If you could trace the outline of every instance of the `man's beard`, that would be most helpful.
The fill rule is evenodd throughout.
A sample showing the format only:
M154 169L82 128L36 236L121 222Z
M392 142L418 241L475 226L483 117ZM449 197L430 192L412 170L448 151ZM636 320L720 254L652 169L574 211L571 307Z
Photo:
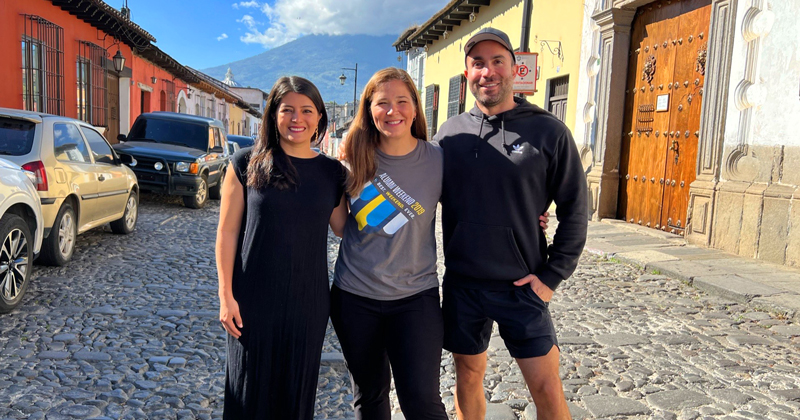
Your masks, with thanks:
M482 94L480 91L480 87L478 82L472 83L470 85L470 89L477 102L487 108L490 108L500 104L506 100L511 93L512 85L505 79L501 79L497 81L498 85L498 90L496 94L492 95Z

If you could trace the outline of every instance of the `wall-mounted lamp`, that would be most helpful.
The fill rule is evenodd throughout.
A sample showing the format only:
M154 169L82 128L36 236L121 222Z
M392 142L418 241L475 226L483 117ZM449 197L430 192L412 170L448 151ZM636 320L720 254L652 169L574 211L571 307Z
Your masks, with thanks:
M127 60L125 58L121 53L119 49L118 50L114 57L113 58L113 65L116 72L121 72L124 68L125 60Z
M152 76L151 79L152 84L156 84L158 79L154 76Z
M476 18L476 14L473 12L472 11L469 15L469 22L475 22Z
M445 30L443 33L443 38L446 39L447 39L448 35L448 31Z

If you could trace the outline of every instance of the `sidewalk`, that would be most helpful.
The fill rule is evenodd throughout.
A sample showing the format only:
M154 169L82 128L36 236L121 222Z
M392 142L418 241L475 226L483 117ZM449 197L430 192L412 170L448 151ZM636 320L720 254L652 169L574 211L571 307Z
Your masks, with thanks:
M643 267L646 271L659 273L685 282L708 293L718 295L740 303L749 303L755 307L800 321L800 270L753 259L741 257L717 250L688 245L682 237L626 223L620 220L604 220L599 222L590 222L585 251L603 255L627 263Z

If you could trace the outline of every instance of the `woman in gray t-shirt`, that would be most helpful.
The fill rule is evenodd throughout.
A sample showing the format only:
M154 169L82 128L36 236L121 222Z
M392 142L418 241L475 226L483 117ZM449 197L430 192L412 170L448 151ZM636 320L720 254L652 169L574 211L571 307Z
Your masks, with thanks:
M350 210L336 264L331 299L331 316L353 382L354 404L357 418L367 420L390 420L390 364L401 409L407 419L448 419L439 394L439 369L441 358L443 331L436 266L435 211L441 195L444 155L439 147L427 142L427 128L416 88L406 72L396 68L388 68L375 73L366 86L345 147L346 158L350 171L346 190Z

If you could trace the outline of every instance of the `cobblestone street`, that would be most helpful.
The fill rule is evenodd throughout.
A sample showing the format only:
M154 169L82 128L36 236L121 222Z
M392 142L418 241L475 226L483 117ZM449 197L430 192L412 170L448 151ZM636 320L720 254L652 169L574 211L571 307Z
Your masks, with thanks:
M0 419L67 419L94 418L209 419L221 417L224 371L224 333L217 319L217 289L213 250L219 206L212 200L204 210L187 210L173 197L143 194L138 227L131 236L118 236L100 228L80 236L73 261L63 268L36 267L31 286L21 308L2 317L0 340ZM679 419L800 419L800 326L756 308L708 295L681 282L585 252L575 276L561 285L550 307L557 324L562 352L562 377L574 418ZM487 420L535 419L535 412L519 372L498 336L492 339L486 383L489 406ZM329 330L323 357L317 403L317 418L353 418L349 383L334 334ZM453 358L445 353L442 363L442 395L453 419ZM330 238L330 269L337 253L337 240Z

